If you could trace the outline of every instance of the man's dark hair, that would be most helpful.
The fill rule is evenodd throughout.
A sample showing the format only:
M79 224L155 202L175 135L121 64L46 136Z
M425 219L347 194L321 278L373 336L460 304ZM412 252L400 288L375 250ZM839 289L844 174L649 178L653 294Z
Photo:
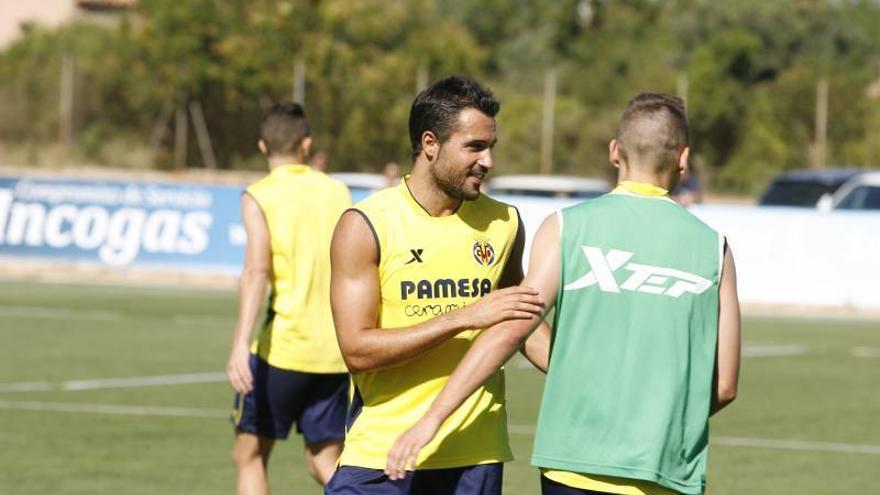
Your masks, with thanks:
M673 96L654 93L641 93L631 100L622 115L617 132L618 151L622 160L629 165L648 167L657 170L676 165L679 154L683 148L689 146L689 126L683 99Z
M277 155L282 155L295 153L301 141L310 135L310 129L303 109L300 104L289 102L275 104L265 111L261 125L260 137L265 142L270 154Z
M474 108L494 119L501 106L490 90L475 80L460 76L450 76L436 82L418 94L411 107L409 119L409 129L413 158L422 152L421 139L424 132L431 131L436 135L441 143L445 142L455 130L455 126L459 115L465 108Z

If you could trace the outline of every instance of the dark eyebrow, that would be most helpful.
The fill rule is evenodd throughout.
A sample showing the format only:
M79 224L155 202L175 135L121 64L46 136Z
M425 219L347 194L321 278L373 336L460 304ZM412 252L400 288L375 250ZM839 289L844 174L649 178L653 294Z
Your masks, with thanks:
M488 148L492 148L498 141L497 136L490 141L483 140L477 139L466 142L465 146L469 147L476 146L484 146Z

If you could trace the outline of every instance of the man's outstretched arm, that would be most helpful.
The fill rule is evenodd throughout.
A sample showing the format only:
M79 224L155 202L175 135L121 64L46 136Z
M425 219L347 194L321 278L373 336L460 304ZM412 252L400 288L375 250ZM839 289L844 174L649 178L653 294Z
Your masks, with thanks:
M534 315L527 319L505 321L486 330L479 336L455 370L444 388L421 419L411 428L399 437L389 453L385 472L392 479L404 478L406 469L414 467L419 452L434 436L442 423L478 388L517 351L520 346L539 325L542 321L542 315ZM536 234L532 247L529 271L522 285L537 288L542 300L549 301L548 309L555 302L559 280L559 234L558 217L554 214L545 220Z
M341 351L349 370L354 373L392 366L413 358L467 329L485 328L505 320L518 319L527 321L544 310L537 290L519 286L494 291L475 303L415 325L388 329L377 328L379 307L381 303L378 267L378 250L370 227L359 211L349 210L343 214L336 228L331 245L331 306Z

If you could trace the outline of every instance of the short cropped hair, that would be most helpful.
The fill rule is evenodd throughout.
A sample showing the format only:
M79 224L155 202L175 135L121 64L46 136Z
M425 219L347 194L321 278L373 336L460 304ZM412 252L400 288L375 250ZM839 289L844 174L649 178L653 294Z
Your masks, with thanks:
M445 142L455 130L455 126L459 115L464 109L473 108L492 118L496 116L500 108L500 104L490 90L477 81L461 76L450 76L436 82L418 94L411 107L409 118L409 129L413 159L422 152L421 139L424 132L429 131L435 134L441 143Z
M659 93L641 93L631 100L622 115L616 136L619 155L625 164L659 170L676 165L680 151L689 145L689 125L683 100L677 97Z
M265 111L261 125L260 138L265 142L270 154L281 155L294 153L302 140L310 135L310 129L303 109L300 104L289 102L275 104Z

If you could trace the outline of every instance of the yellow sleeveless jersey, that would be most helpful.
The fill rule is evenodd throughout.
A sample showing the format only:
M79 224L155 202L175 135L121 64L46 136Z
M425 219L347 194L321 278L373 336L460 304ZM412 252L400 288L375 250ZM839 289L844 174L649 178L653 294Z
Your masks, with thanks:
M404 179L399 186L382 191L356 205L372 226L379 249L379 272L381 295L378 327L387 329L413 325L473 303L496 288L513 246L518 226L516 209L482 195L476 200L463 202L458 211L451 216L431 217L412 197ZM421 417L439 393L479 333L477 329L465 331L428 352L398 366L352 375L356 390L353 401L354 418L347 433L340 464L375 469L385 468L387 455L397 437ZM436 436L421 452L417 461L417 469L437 469L506 461L512 458L507 439L503 370L499 370L443 423Z
M270 316L251 349L272 366L284 369L315 373L338 373L347 371L338 346L329 302L330 284L330 262L329 247L333 231L340 216L351 203L349 192L343 184L304 165L284 165L275 169L266 177L248 187L246 192L256 200L265 218L270 235L271 257L271 285Z
M617 495L676 495L677 492L648 481L616 477L577 473L566 471L542 469L543 475L549 479L573 488Z

